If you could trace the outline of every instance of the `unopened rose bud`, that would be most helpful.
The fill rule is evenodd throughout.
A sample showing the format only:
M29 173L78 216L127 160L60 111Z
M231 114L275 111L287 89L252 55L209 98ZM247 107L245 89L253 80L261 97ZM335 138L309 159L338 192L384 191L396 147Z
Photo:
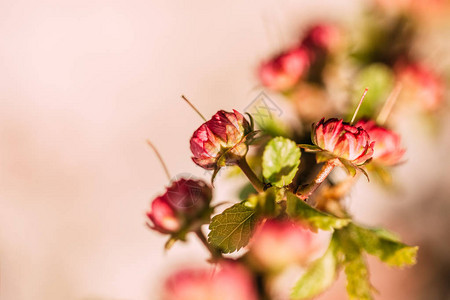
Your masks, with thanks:
M286 91L294 87L305 74L309 66L309 58L306 49L299 47L301 48L296 48L281 54L273 59L262 64L259 69L259 77L264 86L276 91Z
M255 231L250 247L249 256L257 267L274 271L280 271L284 268L294 264L305 264L316 258L325 251L330 238L330 234L326 232L322 231L315 233L308 228L297 222L286 220L268 220Z
M311 27L307 32L302 42L304 46L311 50L316 49L323 50L328 52L332 52L340 46L341 42L341 33L338 27L330 24L318 24Z
M210 186L201 180L181 179L172 183L166 190L164 194L154 199L151 205L151 210L146 214L151 222L150 227L160 232L168 234L173 234L178 232L183 229L190 230L194 230L197 228L189 228L194 224L198 227L201 220L209 217L210 211L209 205L212 197L212 191Z
M414 63L401 65L397 69L397 77L402 84L403 84L402 93L405 99L416 99L426 111L434 111L441 107L444 97L445 86L441 78L424 64Z
M317 146L333 155L334 157L344 159L355 165L362 165L368 161L372 157L373 153L374 142L371 143L368 133L363 128L350 125L343 122L343 120L333 118L326 121L323 119L318 123L313 125L313 143Z
M147 212L147 216L152 223L152 228L162 233L173 233L178 232L181 228L183 224L182 220L178 217L175 211L167 200L163 195L155 198L151 204L151 211Z
M355 126L364 128L369 135L370 139L375 142L374 149L373 158L373 162L382 165L387 166L391 166L399 163L401 160L406 150L401 146L401 139L399 135L392 131L384 127L377 125L374 121L368 120L370 121L360 120Z
M192 159L196 164L205 169L211 170L215 170L226 165L234 165L247 154L248 149L249 135L253 132L253 128L243 115L235 110L232 113L221 110L214 115L211 119L199 127L194 133L190 141L190 148L193 155Z
M218 266L218 271L212 276L211 271L207 269L186 269L179 271L168 278L165 284L162 299L167 300L257 300L257 294L254 283L248 271L242 266L235 263L224 263Z

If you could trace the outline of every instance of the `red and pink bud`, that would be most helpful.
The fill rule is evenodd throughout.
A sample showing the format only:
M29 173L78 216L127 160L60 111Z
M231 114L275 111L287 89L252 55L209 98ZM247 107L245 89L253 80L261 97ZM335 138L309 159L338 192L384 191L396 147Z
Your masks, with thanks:
M147 212L147 216L151 222L150 227L162 233L171 234L179 232L182 228L189 229L190 223L194 223L201 219L206 215L210 214L210 209L209 207L212 196L212 190L210 186L201 180L181 179L172 183L166 190L164 194L155 198L151 204L151 210Z
M332 52L339 47L342 41L342 36L341 32L339 28L335 26L330 24L323 23L312 26L307 32L302 42L302 45L311 50L316 49L320 49L328 52Z
M370 121L360 120L355 126L364 128L369 135L370 139L375 142L374 149L373 158L373 162L386 166L391 166L400 163L402 158L405 153L405 149L401 145L401 139L399 135L392 131L384 127L377 125L374 121L368 120Z
M240 159L245 156L248 150L247 141L248 143L248 135L254 130L244 116L235 110L232 113L221 110L214 115L211 119L199 127L194 133L190 141L190 148L193 155L192 159L198 165L205 169L215 169L227 165L234 165Z
M350 125L343 122L343 120L333 118L326 121L323 119L318 123L313 125L312 138L314 144L322 149L327 151L337 158L341 158L349 161L355 165L362 165L371 158L372 159L374 143L370 141L369 135L363 128Z
M254 282L249 272L242 266L236 263L223 263L217 267L220 269L212 276L211 270L205 269L187 269L179 271L168 278L164 286L163 299L166 300L257 300L258 298Z
M305 264L316 258L326 250L330 237L329 233L322 231L315 233L303 225L297 222L286 220L268 220L257 229L252 239L249 255L255 265L260 268L278 271L293 264Z
M182 228L183 224L183 220L180 219L175 211L167 200L163 195L155 198L151 204L151 211L147 212L147 216L152 224L150 227L160 232L169 234L178 232Z
M402 93L406 98L419 100L418 101L424 109L430 111L434 111L440 107L443 101L445 87L442 79L432 70L423 64L417 63L408 64L400 65L397 69L397 75L398 79L403 85Z
M309 67L309 60L307 50L301 47L299 48L295 48L279 55L273 59L262 64L259 69L259 77L264 86L276 91L286 91L292 89L306 73Z

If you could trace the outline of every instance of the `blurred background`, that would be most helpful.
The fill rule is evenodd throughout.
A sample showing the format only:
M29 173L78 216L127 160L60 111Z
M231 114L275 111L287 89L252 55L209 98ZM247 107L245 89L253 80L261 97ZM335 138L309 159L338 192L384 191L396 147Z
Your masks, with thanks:
M189 173L206 179L209 175L192 163L188 143L193 131L203 122L179 97L184 93L207 118L220 109L245 109L261 91L255 71L262 60L289 45L309 22L323 20L350 23L360 16L365 3L353 0L327 1L158 1L121 0L59 1L2 0L0 6L0 300L47 299L156 299L163 279L174 266L190 263L203 264L208 254L194 238L186 244L177 244L166 254L162 248L166 238L145 228L145 214L152 198L163 192L167 180L156 158L144 141L149 137L160 150L172 174ZM450 204L450 178L447 173L449 169L450 120L442 117L435 129L407 115L397 124L407 150L407 162L395 170L396 190L387 191L361 179L349 199L351 210L360 221L373 226L382 225L399 233L407 243L420 245L418 266L405 270L390 269L374 260L370 260L373 285L381 292L376 299L449 299L450 260L448 239ZM343 279L339 281L321 299L346 299ZM447 31L447 39L438 39L435 53L449 53L448 23L432 24ZM225 200L225 194L230 188L219 178L215 200ZM439 58L439 66L449 66L448 56Z

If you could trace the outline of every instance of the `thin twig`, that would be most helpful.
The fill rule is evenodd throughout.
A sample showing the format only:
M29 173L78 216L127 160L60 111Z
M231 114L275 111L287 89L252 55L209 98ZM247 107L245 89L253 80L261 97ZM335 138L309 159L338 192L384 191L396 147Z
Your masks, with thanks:
M181 95L181 98L186 101L191 108L195 110L194 111L206 122L207 121L206 119L194 105L183 95Z
M355 111L352 118L350 122L350 125L352 125L360 108L361 105L368 91L368 88L365 88L364 92Z
M376 123L383 125L385 124L397 100L402 88L402 84L401 83L397 83L392 91L389 95L379 114L376 120Z
M168 169L158 150L156 148L151 142L151 141L147 139L147 143L152 149L156 155L164 170L169 181L170 181L172 177L171 177Z

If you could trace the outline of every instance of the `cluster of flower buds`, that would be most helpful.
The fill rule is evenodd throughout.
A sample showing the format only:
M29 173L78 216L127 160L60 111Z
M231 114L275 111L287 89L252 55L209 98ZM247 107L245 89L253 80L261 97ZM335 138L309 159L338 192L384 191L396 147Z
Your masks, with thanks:
M219 270L212 276L211 270L203 269L187 269L179 271L168 278L164 287L164 295L162 299L167 300L258 300L256 288L250 273L242 266L236 263L223 263L218 266Z
M399 135L392 131L382 126L377 125L374 121L370 120L361 120L355 124L355 127L362 127L368 134L371 140L371 141L375 142L373 150L373 162L382 166L392 166L397 164L401 162L401 160L405 153L405 149L401 146L401 139Z
M361 127L354 126L344 123L342 119L337 119L333 118L326 121L323 118L320 122L313 124L312 137L313 143L323 151L325 152L321 157L336 158L347 161L353 165L360 166L364 164L370 160L374 152L374 142L370 141L369 134Z
M324 252L329 241L330 233L319 230L317 233L312 232L309 228L298 222L287 220L277 220L273 219L265 222L255 231L250 246L249 257L255 266L264 270L279 271L293 264L299 264L304 265Z
M328 53L333 52L340 43L341 38L339 29L335 26L327 24L317 24L309 29L300 43L294 47L265 62L260 66L258 74L260 79L264 86L276 91L286 92L294 88L302 79L306 77L312 65Z
M165 234L176 234L181 232L194 231L203 223L208 222L211 212L210 204L212 196L212 190L210 186L202 180L185 179L181 179L173 182L167 189L165 193L155 198L151 204L151 210L147 212L147 216L150 222L148 225L153 229Z
M248 122L238 111L228 112L221 110L216 113L211 119L200 126L194 133L190 141L190 148L193 155L192 160L201 167L208 170L216 170L226 165L234 165L245 156L248 150L248 144L251 142L254 135L253 124Z
M420 103L423 108L428 111L434 111L441 107L444 97L444 93L445 87L442 79L433 71L423 64L419 63L410 63L408 64L400 64L397 68L396 72L398 80L403 84L403 94L405 99L413 99Z

